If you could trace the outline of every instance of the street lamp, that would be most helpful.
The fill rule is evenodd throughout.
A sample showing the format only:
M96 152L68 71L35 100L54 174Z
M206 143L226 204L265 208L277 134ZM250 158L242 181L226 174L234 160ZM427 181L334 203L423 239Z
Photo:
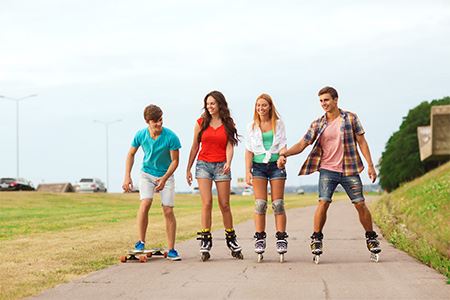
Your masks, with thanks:
M120 122L123 120L121 119L116 119L118 120L110 121L106 121L94 120L95 123L100 123L104 125L105 126L106 142L106 187L108 191L109 189L109 125L113 124L114 123Z
M0 94L0 98L2 98L8 100L15 101L16 103L16 177L19 177L19 102L26 99L37 96L37 94L32 94L27 96L19 98L14 98L1 95Z

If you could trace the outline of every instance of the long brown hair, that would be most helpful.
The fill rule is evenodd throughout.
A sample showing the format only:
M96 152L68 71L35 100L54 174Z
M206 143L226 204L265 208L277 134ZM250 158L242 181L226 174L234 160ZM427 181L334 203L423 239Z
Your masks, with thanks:
M207 108L207 98L210 96L214 98L218 105L220 118L224 126L228 140L234 146L238 144L239 140L239 136L236 129L235 124L230 114L227 102L224 96L221 92L217 91L212 91L204 97L204 111L202 115L203 121L201 125L201 129L198 135L197 139L200 144L201 138L204 131L209 127L212 117Z
M269 112L270 114L272 129L275 135L276 127L276 121L280 118L279 114L276 109L272 99L268 94L264 93L257 97L257 98L255 102L254 114L253 121L254 119L253 129L256 124L259 128L260 126L261 120L259 115L256 110L257 101L260 99L266 100L269 104L270 108Z

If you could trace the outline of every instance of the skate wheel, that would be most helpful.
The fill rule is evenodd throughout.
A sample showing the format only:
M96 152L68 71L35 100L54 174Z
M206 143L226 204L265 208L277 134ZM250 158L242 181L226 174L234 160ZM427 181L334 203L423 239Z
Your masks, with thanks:
M243 255L242 252L238 251L240 252L232 252L232 256L236 258L237 259L243 259Z
M153 254L151 253L153 252L150 252L145 255L149 258L151 258Z
M313 258L313 260L315 264L319 264L320 258L320 256L318 255L314 255Z
M284 254L280 254L279 261L280 259L280 263L283 263L284 261Z
M201 255L201 259L203 262L208 260L210 257L210 256L209 252L203 252Z
M377 253L372 253L370 257L371 261L376 262L380 261L379 260L379 254Z
M257 258L257 262L259 263L262 262L263 258L263 254L258 254Z
M165 257L163 258L167 258L168 254L168 252L164 252L163 256Z
M139 256L139 261L142 263L144 263L148 261L148 259L146 255L143 255Z
M127 257L125 256L120 256L120 260L122 263L126 263L127 259Z

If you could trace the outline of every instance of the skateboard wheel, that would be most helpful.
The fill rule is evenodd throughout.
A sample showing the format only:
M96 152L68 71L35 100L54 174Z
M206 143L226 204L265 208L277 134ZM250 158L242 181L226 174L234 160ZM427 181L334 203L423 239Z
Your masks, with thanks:
M142 263L144 263L148 261L147 256L145 255L141 255L143 256L139 256L139 261Z
M127 259L127 257L125 256L120 256L120 260L122 263L126 263Z
M165 259L166 257L167 259L168 254L169 253L165 251L163 255Z
M150 252L145 255L149 258L153 257L152 256L152 253Z

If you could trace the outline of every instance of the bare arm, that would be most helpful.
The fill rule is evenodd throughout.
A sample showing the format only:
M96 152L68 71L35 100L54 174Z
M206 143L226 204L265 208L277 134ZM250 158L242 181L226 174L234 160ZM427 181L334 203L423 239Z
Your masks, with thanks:
M302 152L306 147L310 145L311 144L307 142L302 138L301 140L288 149L282 149L279 154L286 157L296 155Z
M372 160L368 144L363 134L360 135L356 135L356 139L360 149L368 165L368 173L370 180L371 178L372 183L376 181L377 176Z
M302 152L306 147L311 145L302 138L299 142L295 144L291 147L289 149L283 148L279 153L280 156L277 162L277 165L279 169L283 169L284 168L287 161L286 157L296 155Z
M192 176L191 169L195 159L199 150L199 144L197 138L200 131L200 126L196 122L194 129L194 136L192 144L190 151L188 163L187 165L186 176L187 181L188 185L192 185Z
M233 158L234 152L234 146L229 142L228 141L226 148L226 162L223 169L223 172L226 174L230 173L231 167L231 163Z
M253 152L246 150L245 151L245 157L246 175L246 181L247 185L252 185L252 176L251 171L253 158L254 156Z
M156 191L160 191L164 188L166 181L170 178L177 168L179 164L179 151L178 149L176 150L170 150L171 162L165 174L160 178L156 180L157 184L155 188Z
M131 192L133 188L133 185L131 177L131 172L134 162L134 158L138 148L132 147L131 147L127 155L126 162L125 171L125 175L122 187L125 192Z

